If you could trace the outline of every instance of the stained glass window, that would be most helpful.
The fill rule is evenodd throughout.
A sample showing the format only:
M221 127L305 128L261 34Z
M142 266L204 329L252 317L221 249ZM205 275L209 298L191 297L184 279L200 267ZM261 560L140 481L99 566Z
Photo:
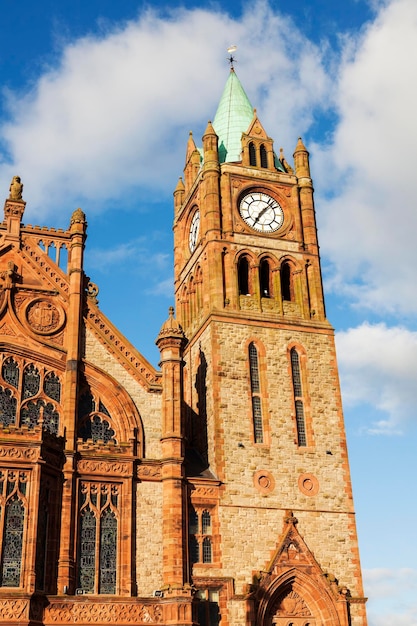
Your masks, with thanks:
M81 425L78 432L78 436L83 439L84 442L91 438L94 443L101 441L105 443L112 442L116 443L114 431L107 420L103 419L98 415L94 415L92 418L88 417Z
M95 575L96 541L96 528L97 522L94 513L88 508L81 511L80 522L79 560L79 587L85 592L90 593L94 592Z
M61 390L61 384L59 379L54 372L50 372L45 376L44 383L44 390L47 396L53 400L60 402Z
M32 363L25 368L23 376L23 398L29 398L35 396L39 392L40 386L40 374L38 369Z
M44 409L44 416L43 429L52 434L56 435L58 434L59 418L59 413L55 409L52 403L47 403Z
M17 402L16 398L14 398L10 389L4 389L0 386L0 422L5 426L16 423L16 414Z
M39 422L41 409L45 403L41 399L37 400L28 402L21 411L21 417L20 421L21 425L26 425L29 429L33 429Z
M21 500L15 494L7 503L5 507L4 533L2 547L1 576L1 586L6 587L20 587L21 564L23 540L24 520L24 508Z
M79 524L78 557L78 586L86 593L116 594L117 572L118 509L118 486L105 483L97 483L83 482L81 486L81 506Z
M19 384L19 369L17 364L11 356L4 361L2 368L2 375L4 380L11 385L17 389Z
M1 370L1 375L6 385L0 387L0 422L4 425L15 424L17 415L20 414L20 425L25 425L32 430L40 421L43 413L44 428L52 434L58 435L59 419L59 407L47 402L47 398L59 404L61 396L61 382L56 373L51 371L44 375L44 369L37 366L33 363L28 364L23 370L23 359L16 359L10 356L4 359ZM20 383L21 373L23 372L21 385ZM12 388L6 388L8 384ZM29 399L29 402L24 402Z
M116 572L117 538L117 521L114 514L108 506L101 515L100 534L100 578L99 591L103 594L116 594Z

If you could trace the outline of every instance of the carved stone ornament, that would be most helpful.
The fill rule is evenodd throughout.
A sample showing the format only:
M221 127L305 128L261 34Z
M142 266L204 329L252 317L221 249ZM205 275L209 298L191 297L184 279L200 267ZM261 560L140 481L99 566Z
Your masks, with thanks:
M298 482L298 486L301 492L305 495L310 496L314 496L318 494L319 488L319 483L317 478L312 474L308 473L304 473L299 476Z
M89 281L87 285L87 296L91 299L94 304L98 304L98 300L97 298L99 291L99 290L98 286L94 283L90 281Z
M92 473L102 475L104 474L109 475L129 475L129 464L125 463L117 462L98 461L86 460L79 460L77 468L80 473Z
M22 200L23 184L20 177L18 176L14 176L11 182L9 192L10 190L9 199L14 200Z
M38 298L28 303L26 307L25 314L26 319L31 329L38 334L46 335L54 333L61 329L65 321L65 314L62 308L57 306L48 299L44 298Z
M18 599L12 600L7 599L3 599L0 603L0 621L6 621L4 622L14 621L12 622L18 621L25 617L25 613L27 613L29 604L29 600L25 599Z
M73 213L71 217L70 224L71 225L75 223L84 223L86 222L86 218L85 214L82 210L81 208L77 208Z
M134 624L153 623L157 624L162 622L162 608L157 604L142 604L134 602L130 603L114 603L110 604L91 602L67 602L63 603L54 603L49 605L46 610L46 622L65 624Z
M255 472L253 477L253 481L254 485L259 492L263 494L267 494L273 491L275 487L275 480L273 476L269 471L265 470L260 470Z
M152 464L141 464L137 466L137 478L143 480L161 480L162 474L161 466Z
M279 599L277 604L274 609L276 617L285 616L285 617L290 616L299 617L310 616L311 614L305 602L295 591L291 590L289 593Z
M38 449L30 448L8 447L0 447L0 458L23 459L21 460L34 461L39 457L39 453Z

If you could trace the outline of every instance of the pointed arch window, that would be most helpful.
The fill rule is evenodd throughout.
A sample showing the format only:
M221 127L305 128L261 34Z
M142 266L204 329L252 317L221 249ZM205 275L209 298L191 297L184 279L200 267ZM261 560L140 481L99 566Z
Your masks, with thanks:
M117 572L118 507L119 497L119 486L115 484L101 483L92 483L82 482L81 487L81 506L79 516L78 551L77 563L78 567L78 588L82 589L84 593L111 594L116 594Z
M300 447L304 447L307 445L306 428L305 422L304 401L302 385L299 354L295 348L292 348L290 353L293 387L297 436L297 442Z
M0 422L4 425L15 425L18 419L19 426L26 426L31 430L41 424L43 429L54 435L58 434L59 428L61 389L61 382L59 377L55 372L46 370L43 366L32 363L25 364L25 359L5 356L1 368L0 391Z
M254 439L255 443L264 443L263 425L260 381L259 370L258 351L253 341L249 346L250 385L250 389L252 398L252 414Z
M254 145L253 142L250 142L249 145L249 164L252 166L256 166L257 164L256 154L256 150Z
M281 267L281 289L282 299L285 301L293 301L293 290L291 272L291 267L289 263L285 261Z
M261 167L263 168L267 168L268 166L267 152L265 147L264 144L261 144L260 149L260 157Z
M0 587L21 587L22 564L23 542L25 522L25 507L24 503L27 487L28 477L26 473L12 470L0 472L0 501L5 503L0 509L0 526L1 530L0 545Z
M241 256L238 262L238 286L240 295L250 295L250 279L249 281L250 274L249 259L245 256Z

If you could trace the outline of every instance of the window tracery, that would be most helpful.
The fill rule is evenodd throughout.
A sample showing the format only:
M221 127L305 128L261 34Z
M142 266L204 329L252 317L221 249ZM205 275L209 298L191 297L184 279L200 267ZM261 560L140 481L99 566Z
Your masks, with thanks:
M78 554L78 587L86 593L115 594L117 583L117 551L119 507L119 488L118 484L82 482L80 490L80 500Z
M117 444L115 431L112 426L110 413L103 402L101 398L96 398L87 390L81 394L78 405L78 416L79 420L78 433L78 437L84 441L91 440L95 443L100 442Z
M25 520L25 498L27 490L28 476L24 471L4 470L0 472L0 526L1 530L0 545L0 587L21 587L21 582L23 540Z
M0 391L0 421L4 426L13 425L19 420L19 426L25 425L31 430L41 423L44 430L57 436L59 429L61 389L61 381L58 374L32 362L27 362L25 359L6 355L3 360L1 370Z

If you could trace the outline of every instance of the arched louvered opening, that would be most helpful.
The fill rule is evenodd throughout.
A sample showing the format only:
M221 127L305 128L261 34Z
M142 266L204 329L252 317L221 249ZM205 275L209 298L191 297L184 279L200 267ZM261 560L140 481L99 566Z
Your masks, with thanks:
M284 262L281 267L281 289L282 299L285 301L293 301L293 289L292 280L291 267L288 262Z
M267 168L268 166L267 152L265 146L262 144L260 147L260 157L261 167L263 168Z
M246 256L242 256L239 260L238 265L238 287L240 295L250 295L250 273L249 261Z
M273 296L271 275L270 262L266 259L262 259L260 266L260 283L261 297L269 298Z
M252 166L256 166L257 164L256 154L256 150L254 145L253 142L250 142L249 145L249 164Z

